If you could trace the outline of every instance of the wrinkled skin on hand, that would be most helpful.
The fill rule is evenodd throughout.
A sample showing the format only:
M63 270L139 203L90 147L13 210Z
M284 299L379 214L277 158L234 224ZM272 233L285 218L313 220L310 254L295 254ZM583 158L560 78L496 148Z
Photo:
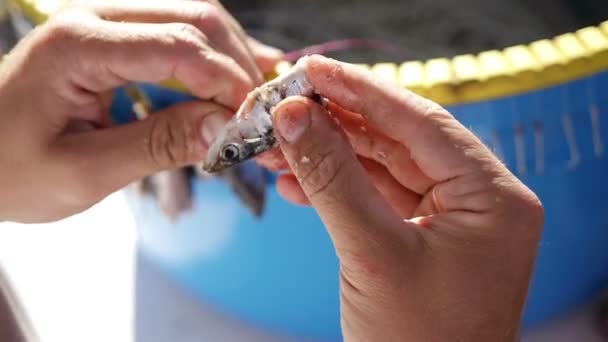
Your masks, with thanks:
M0 221L6 220L30 223L54 221L84 210L129 183L160 171L194 164L204 159L208 145L208 122L227 122L248 92L262 82L262 73L272 68L281 57L281 52L260 43L247 36L238 24L217 1L128 1L81 1L59 13L27 35L5 59L0 67L0 188ZM201 100L180 104L157 113L142 121L118 127L112 125L108 113L112 89L130 82L159 82L176 78Z
M279 178L278 185L280 193L293 203L314 206L331 236L340 261L342 330L346 341L517 341L520 322L540 238L544 217L542 205L534 193L518 180L478 139L443 108L394 84L375 78L368 70L315 55L307 62L307 76L317 92L330 101L329 113L310 99L299 97L285 99L274 112L275 125L280 135L280 150L258 158L279 166L282 155L287 162L289 172Z
M340 260L342 328L346 341L515 341L543 224L543 208L536 196L506 169L480 141L440 106L354 66L316 56L308 61L307 74L315 89L330 101L329 112L307 98L288 98L275 111L275 125L279 133L281 153L267 153L259 161L274 169L287 168L290 172L279 177L278 187L283 196L294 203L313 206L321 217L333 241ZM281 54L250 39L217 1L181 1L178 6L169 1L99 2L83 1L84 5L66 10L29 34L6 59L0 68L0 220L48 222L82 211L128 183L154 173L196 163L204 158L211 137L240 105L246 94L261 82L261 71ZM203 100L180 104L132 124L114 128L107 117L110 90L128 82L156 82L176 78Z

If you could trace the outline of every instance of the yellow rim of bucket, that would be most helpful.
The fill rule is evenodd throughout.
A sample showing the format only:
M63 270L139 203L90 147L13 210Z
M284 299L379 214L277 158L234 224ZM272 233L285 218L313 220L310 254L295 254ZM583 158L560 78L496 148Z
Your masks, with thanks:
M408 61L400 64L390 63L380 63L372 65L359 64L376 74L446 106L494 99L523 93L579 79L608 69L608 20L599 25L586 27L548 39L537 40L526 45L517 45L498 50L483 51L477 54L468 54L456 56L452 58L436 58L423 61ZM70 0L12 0L12 5L19 9L36 24L41 24L50 16L69 4ZM162 82L163 87L180 91L188 91L179 81ZM266 75L269 80L289 68L290 64L285 61L277 65L274 74Z

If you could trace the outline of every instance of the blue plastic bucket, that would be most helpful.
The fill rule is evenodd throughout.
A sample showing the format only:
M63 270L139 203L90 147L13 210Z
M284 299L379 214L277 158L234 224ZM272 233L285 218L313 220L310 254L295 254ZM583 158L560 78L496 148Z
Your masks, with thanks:
M174 225L170 224L153 201L133 195L130 203L139 223L139 240L142 252L161 266L167 273L204 302L260 328L287 334L318 339L340 339L338 283L338 264L327 233L313 210L289 205L278 196L271 176L267 211L261 220L253 218L224 183L217 180L195 183L196 210L191 214L183 217ZM608 168L603 143L608 136L608 95L599 91L608 89L608 72L574 82L498 100L449 107L459 120L471 129L501 157L510 169L539 195L545 206L547 218L537 265L525 318L525 328L533 327L566 313L596 297L608 282L608 218L605 209L608 205L608 183L604 181ZM188 99L185 95L145 85L157 109ZM129 102L119 90L112 111L120 121L133 120Z

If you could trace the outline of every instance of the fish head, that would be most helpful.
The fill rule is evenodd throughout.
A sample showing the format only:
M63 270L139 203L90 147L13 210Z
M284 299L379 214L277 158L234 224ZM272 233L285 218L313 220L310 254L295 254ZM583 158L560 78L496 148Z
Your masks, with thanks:
M298 62L291 70L268 82L250 92L234 117L224 127L210 146L203 168L207 173L215 173L223 170L228 167L239 164L277 146L278 142L274 134L272 119L272 113L275 107L283 100L291 96L303 96L313 98L317 98L312 86L307 79L303 62Z
M273 126L269 125L261 132L252 128L247 124L243 124L238 116L235 116L220 132L214 141L210 145L207 155L202 167L205 172L212 173L216 173L224 170L228 168L242 163L257 156L273 147L276 143L276 139L273 133Z

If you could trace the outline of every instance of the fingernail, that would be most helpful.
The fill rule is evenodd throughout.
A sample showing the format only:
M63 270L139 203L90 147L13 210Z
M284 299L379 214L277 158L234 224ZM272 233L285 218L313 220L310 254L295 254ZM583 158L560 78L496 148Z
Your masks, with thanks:
M284 140L285 140L289 143L293 143L297 141L309 127L311 122L311 118L308 105L295 101L279 109L281 111L278 116L277 129Z
M201 130L201 134L204 141L208 146L210 145L229 120L221 113L214 114L208 115L203 119Z

